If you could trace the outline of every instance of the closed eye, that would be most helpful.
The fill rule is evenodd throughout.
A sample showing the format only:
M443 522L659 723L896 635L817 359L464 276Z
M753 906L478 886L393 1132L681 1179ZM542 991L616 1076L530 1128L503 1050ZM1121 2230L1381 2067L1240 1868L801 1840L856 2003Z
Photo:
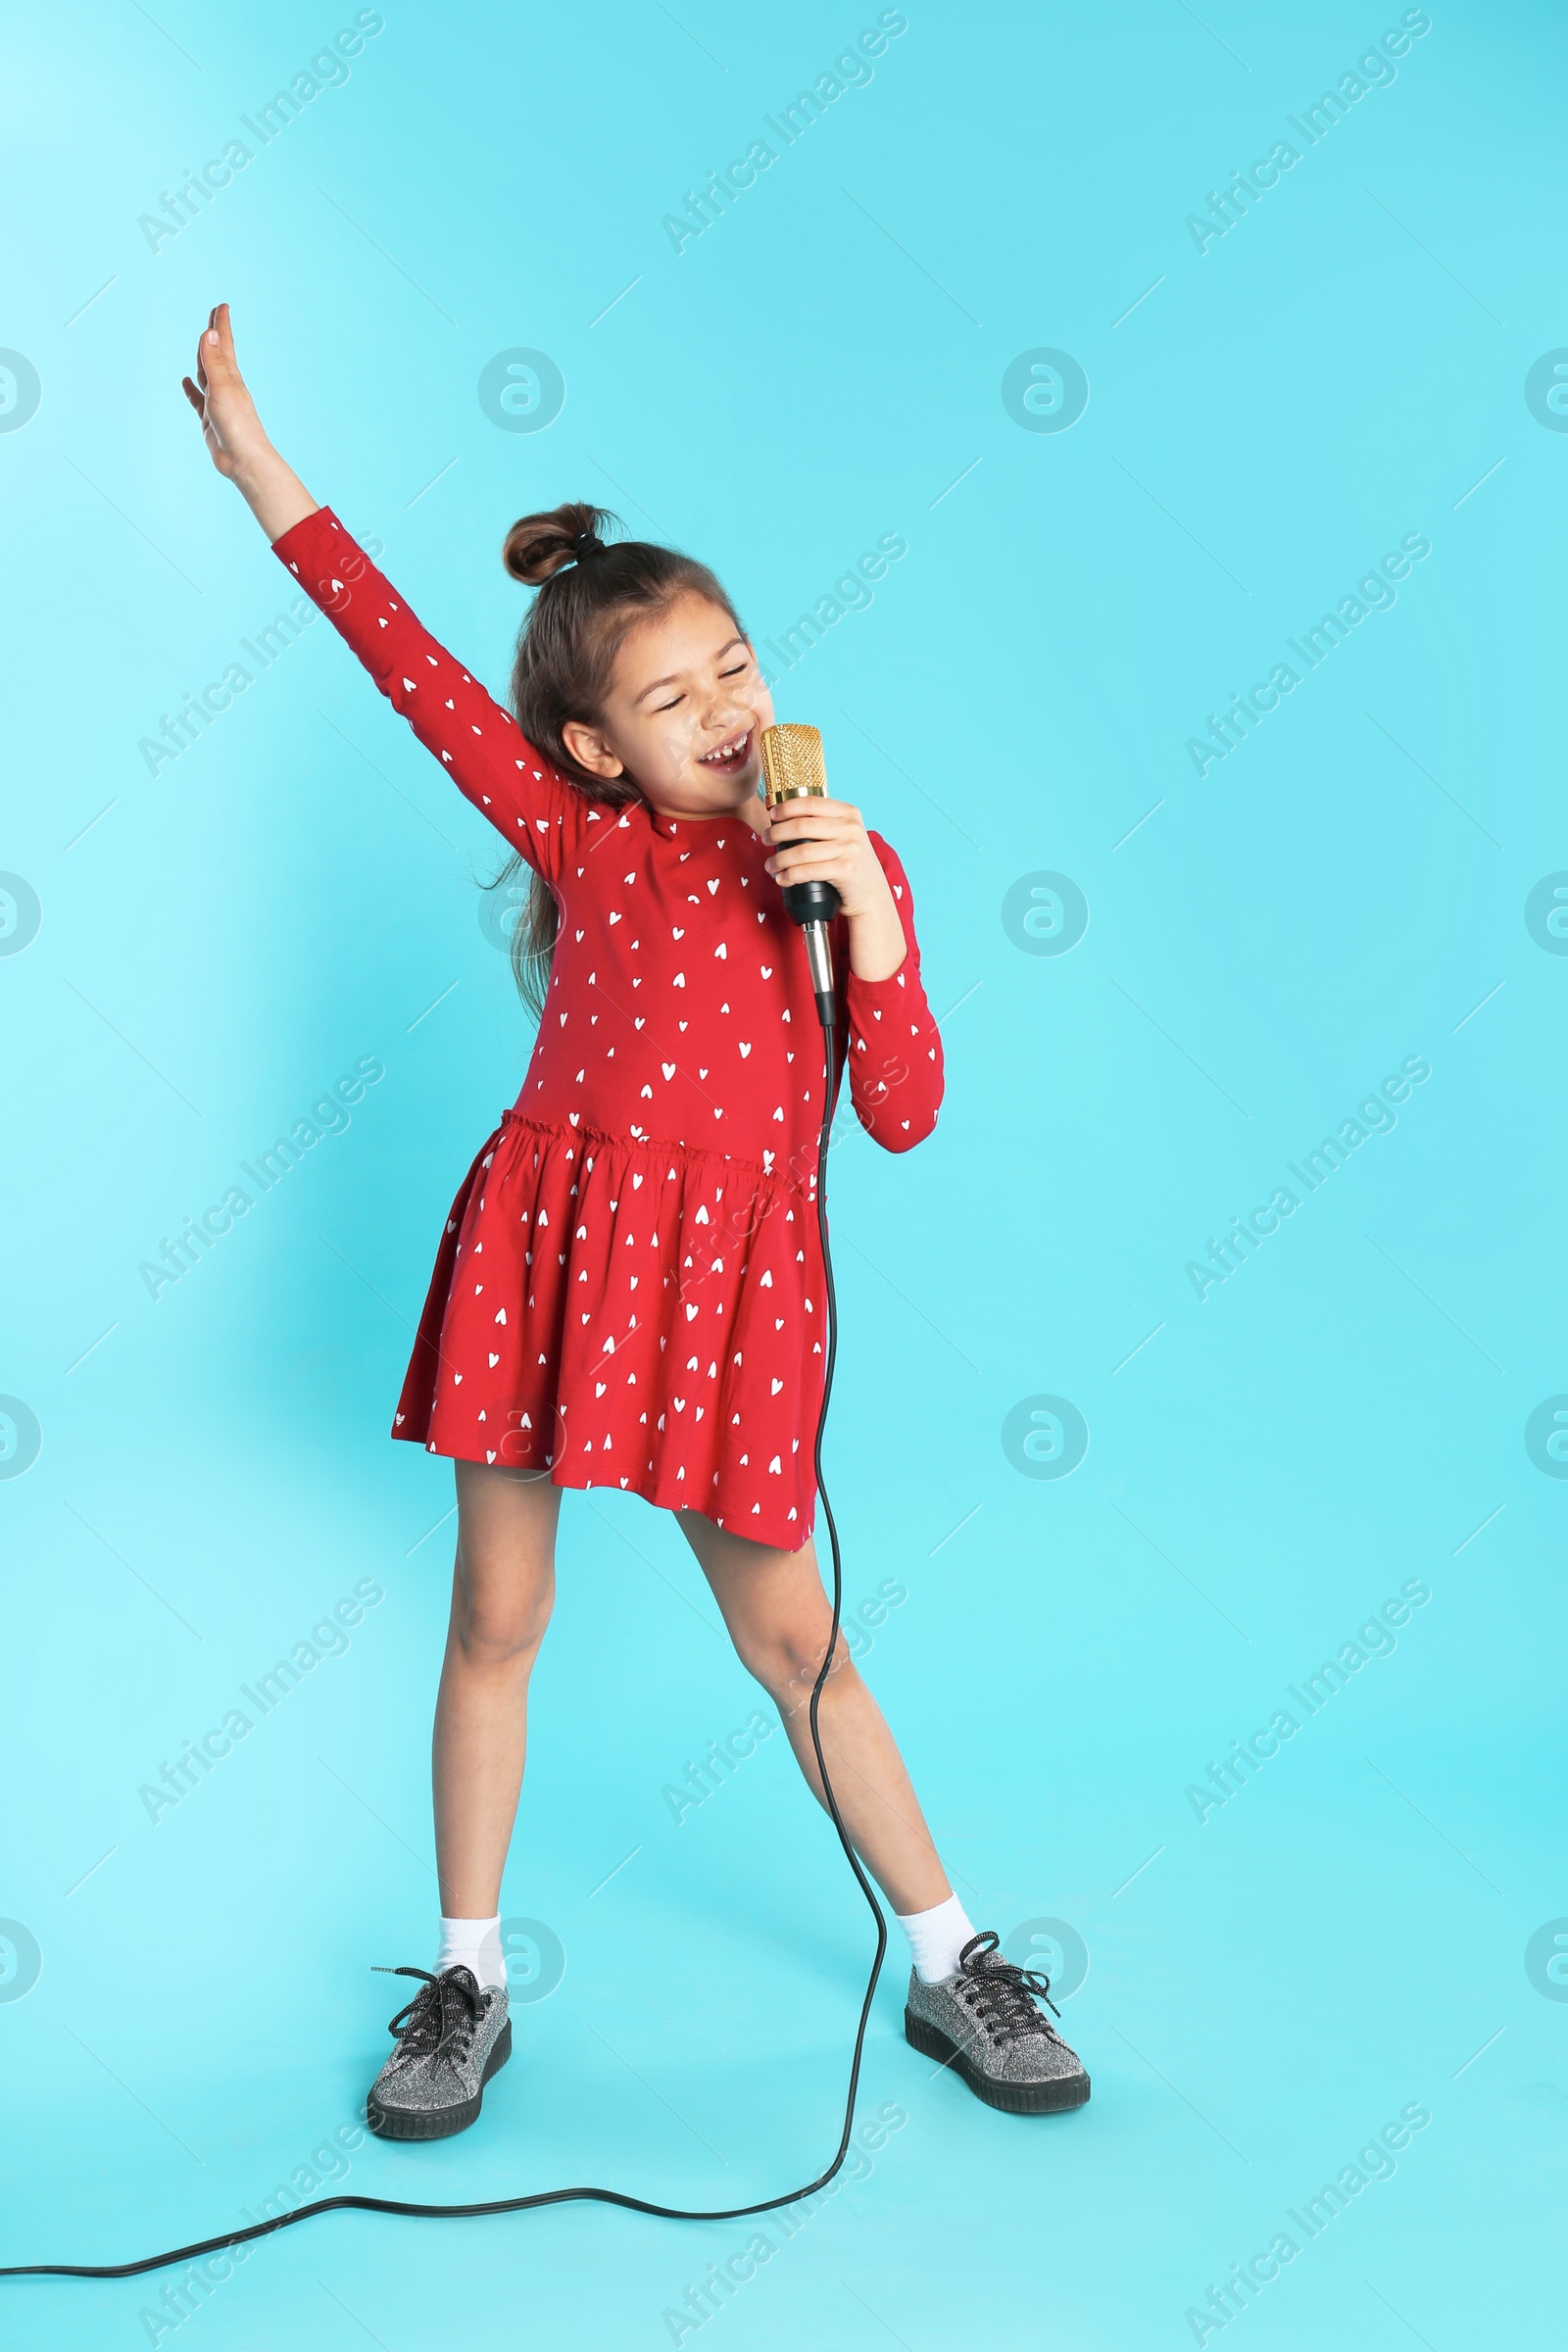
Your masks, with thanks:
M679 703L685 699L683 695L677 695L668 702L655 707L658 711L667 710L677 707Z

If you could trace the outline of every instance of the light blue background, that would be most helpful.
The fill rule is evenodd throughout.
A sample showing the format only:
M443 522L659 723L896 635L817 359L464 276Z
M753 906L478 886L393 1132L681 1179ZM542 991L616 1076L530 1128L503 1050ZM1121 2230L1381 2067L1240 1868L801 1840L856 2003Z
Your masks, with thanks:
M530 1035L478 913L492 839L318 625L155 779L137 746L286 605L285 583L239 501L212 472L177 386L211 303L232 301L242 360L273 438L477 673L502 686L521 604L497 556L514 514L581 495L710 560L760 636L784 629L886 531L909 553L779 684L780 713L823 726L833 783L895 841L911 873L950 1085L937 1137L903 1163L853 1135L832 1165L845 1352L828 1451L854 1604L892 1575L908 1590L866 1660L976 1922L1069 1922L1091 1956L1064 2019L1096 2088L1076 2118L996 2117L904 2046L897 1961L876 2004L864 2099L907 2114L881 2153L687 2344L1153 2348L1409 2101L1433 2122L1234 2325L1261 2347L1539 2344L1558 2312L1568 2010L1525 1946L1568 1906L1560 1850L1563 1519L1568 1491L1526 1454L1526 1416L1567 1387L1558 1179L1565 962L1526 931L1527 893L1568 862L1559 729L1564 437L1526 408L1526 370L1562 344L1562 24L1546 5L1441 5L1396 71L1201 255L1184 220L1401 17L1396 6L915 7L874 71L678 256L661 221L876 18L876 8L407 7L195 220L153 252L137 223L355 13L157 6L13 13L1 168L14 237L1 337L39 371L38 414L0 442L10 689L1 865L38 893L38 936L4 959L9 1259L0 1387L38 1416L41 1455L4 1484L8 1865L0 1907L42 1950L30 1990L0 1943L9 2259L116 2260L236 2223L350 2116L383 2051L396 1987L368 1968L431 1954L427 1730L446 1604L451 1473L385 1434L447 1200L523 1072ZM567 1958L472 2133L428 2151L361 2146L343 2186L393 2195L490 2196L586 2179L699 2204L772 2193L826 2160L869 1939L863 1909L777 1738L678 1828L661 1789L755 1705L675 1529L627 1497L570 1497L506 1912L549 1923ZM748 2234L575 2209L473 2226L320 2221L271 2241L165 2345L668 2344L663 2313ZM352 1117L155 1303L136 1267L364 1054L386 1066ZM150 1823L136 1790L363 1578L386 1599L179 1808ZM1200 779L1183 745L1410 531L1433 552L1241 748ZM1432 1077L1240 1271L1200 1301L1183 1268L1410 1054ZM1200 1822L1185 1791L1412 1577L1432 1599L1240 1795ZM146 2342L165 2279L5 2287L8 2337L36 2352ZM526 345L557 362L567 399L547 431L498 431L475 389L494 354ZM1007 366L1041 346L1072 355L1092 391L1070 431L1023 431L1002 404ZM1004 1417L1035 1395L1070 1399L1091 1437L1070 1477L1022 1477L1002 1449ZM1003 927L1004 894L1032 871L1070 876L1091 915L1069 954L1026 955Z

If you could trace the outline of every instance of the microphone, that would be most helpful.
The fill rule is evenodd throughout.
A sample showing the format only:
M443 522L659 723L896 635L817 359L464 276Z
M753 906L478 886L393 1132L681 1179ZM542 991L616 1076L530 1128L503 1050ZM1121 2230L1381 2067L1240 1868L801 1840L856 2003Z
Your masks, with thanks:
M770 809L795 799L826 797L825 767L820 732L810 725L777 722L762 731L760 743L765 803ZM826 925L840 908L840 893L828 882L814 880L783 885L781 894L786 910L803 929L808 963L819 1018L825 1030L833 1028L836 1016L834 978Z

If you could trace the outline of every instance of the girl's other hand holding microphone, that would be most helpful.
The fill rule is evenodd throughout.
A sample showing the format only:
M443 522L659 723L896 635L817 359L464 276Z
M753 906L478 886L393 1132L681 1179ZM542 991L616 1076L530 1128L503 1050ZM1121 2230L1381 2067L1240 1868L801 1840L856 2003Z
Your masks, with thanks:
M858 808L826 796L782 801L770 810L773 853L767 859L767 871L783 886L818 879L831 884L839 894L842 913L849 923L851 967L858 977L872 981L891 977L905 960L906 941L898 908Z

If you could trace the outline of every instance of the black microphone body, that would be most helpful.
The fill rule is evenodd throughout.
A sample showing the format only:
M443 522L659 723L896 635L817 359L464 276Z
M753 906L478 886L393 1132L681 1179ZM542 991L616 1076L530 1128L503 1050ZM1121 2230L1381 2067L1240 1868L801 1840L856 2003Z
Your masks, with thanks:
M781 893L785 908L796 922L802 924L831 920L840 910L840 895L832 885L819 879L785 886Z

